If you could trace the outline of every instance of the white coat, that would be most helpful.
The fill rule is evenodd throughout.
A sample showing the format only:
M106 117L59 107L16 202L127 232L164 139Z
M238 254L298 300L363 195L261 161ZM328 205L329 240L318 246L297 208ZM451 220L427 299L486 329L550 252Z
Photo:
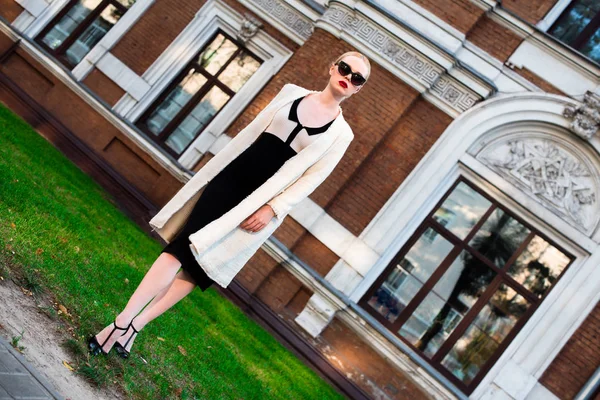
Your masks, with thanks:
M234 207L223 215L189 236L190 248L198 263L210 278L226 289L233 278L259 248L280 225L289 211L317 188L329 175L341 159L354 137L352 130L343 117L341 107L340 113L326 131L319 134L318 138L285 162L275 174ZM299 97L316 92L293 84L286 84L269 104L243 129L193 176L148 223L154 228L165 241L170 242L184 225L200 195L199 191L227 165L254 142L271 122L276 112L282 107ZM276 215L259 232L250 232L238 227L242 222L261 207L268 203L273 209Z

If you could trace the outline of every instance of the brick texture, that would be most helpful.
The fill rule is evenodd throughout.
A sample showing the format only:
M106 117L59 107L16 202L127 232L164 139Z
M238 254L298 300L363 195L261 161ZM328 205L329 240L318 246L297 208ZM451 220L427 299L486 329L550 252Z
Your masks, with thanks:
M10 23L14 22L15 19L21 14L24 9L18 3L13 0L0 0L0 16L6 19Z
M484 10L478 7L469 0L413 0L413 1L434 14L458 30L464 33L468 32L477 22L480 17L484 14Z
M535 24L544 18L551 8L556 4L558 0L503 0L502 5L504 8L512 12L531 24Z
M162 206L178 191L182 184L160 165L83 100L24 51L19 49L4 60L0 67L0 71L14 82L98 155L105 160L128 181L145 195L155 205Z
M563 348L541 377L540 382L562 400L569 400L574 398L579 391L600 365L600 304L599 302L582 324L567 342Z
M401 184L453 119L420 97L399 119L377 146L372 149L369 159L361 164L360 168L347 185L344 190L335 200L328 209L329 214L351 231L355 235L359 235L367 225Z
M90 74L83 80L83 84L85 85L111 107L115 105L120 98L126 93L122 88L100 71L98 69L94 68Z
M158 1L153 4L133 27L120 41L111 52L135 72L139 75L143 74L147 69L192 20L197 12L204 4L205 0L187 0L178 2L175 7L173 1ZM249 13L263 23L263 30L285 46L293 51L297 49L298 45L289 39L265 21L258 17L248 9L235 0L223 0L230 6L241 14Z
M515 68L514 71L546 92L566 96L566 94L559 89L554 86L550 83L540 77L529 70L525 68Z
M483 15L471 30L467 33L467 39L494 57L504 62L506 61L523 40L512 31L489 18L487 15Z

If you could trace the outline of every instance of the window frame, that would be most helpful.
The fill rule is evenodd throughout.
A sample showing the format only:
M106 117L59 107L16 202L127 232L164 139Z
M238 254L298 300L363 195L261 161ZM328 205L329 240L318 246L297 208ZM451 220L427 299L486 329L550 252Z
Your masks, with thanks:
M600 11L595 15L576 38L571 42L566 42L562 40L550 33L558 24L564 16L571 12L571 11L577 4L577 0L570 0L568 4L569 5L559 4L555 5L564 9L556 15L554 21L544 21L547 26L545 30L547 34L556 40L570 47L595 64L600 65L600 61L596 61L579 49L594 35L596 31L600 29Z
M250 50L236 38L226 32L222 29L218 27L211 35L208 40L204 42L203 46L198 50L167 85L162 90L159 94L141 114L134 122L135 126L162 149L166 151L177 160L184 155L184 154L202 134L210 124L233 99L237 93L228 87L217 78L242 51L250 55L259 62L261 67L265 61L260 57ZM226 103L205 123L204 129L197 133L195 137L178 153L166 144L166 140L175 130L180 123L185 119L206 93L207 93L215 86L216 86L230 96ZM175 116L172 120L168 122L164 129L157 135L147 130L144 123L152 114L158 106L162 104L171 92L182 80L185 77L192 67L207 79L201 89L197 91ZM220 33L239 47L213 76L207 72L203 67L196 63L198 57L215 39Z
M102 12L107 6L112 5L122 12L120 19L130 10L131 6L128 8L116 0L101 0L97 7L88 14L67 37L63 43L55 49L51 48L42 40L57 24L76 4L80 0L69 0L53 18L34 36L34 41L53 57L70 70L72 70L79 64L71 64L66 56L65 52L93 22ZM93 47L86 55L92 51Z
M410 237L356 303L366 311L394 335L416 353L439 373L467 395L471 394L486 376L518 334L577 259L576 255L559 245L546 234L542 233L523 217L509 210L504 204L490 196L484 188L480 187L464 175L460 174L421 221ZM444 275L459 255L466 249L487 267L492 269L496 274L474 304L470 308L431 358L427 356L399 333L400 328L405 324ZM469 384L464 383L443 366L441 362L455 344L467 331L480 312L487 305L501 284L505 284L529 302L529 306L502 341L489 359L485 362ZM392 324L380 313L376 312L368 302L387 279L390 274L426 231L430 227L455 247L447 254L411 300L406 305ZM546 289L542 296L538 297L513 279L508 272L508 268L519 256L536 234L571 259L556 278L555 282ZM531 231L501 269L467 244L488 218L498 208ZM468 235L461 240L434 219L433 215L461 182L464 183L491 203L488 209L471 229Z

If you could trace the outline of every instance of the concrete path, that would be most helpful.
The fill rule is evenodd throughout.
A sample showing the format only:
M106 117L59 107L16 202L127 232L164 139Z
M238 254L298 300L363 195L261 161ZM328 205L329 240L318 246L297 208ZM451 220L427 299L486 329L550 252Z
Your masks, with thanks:
M10 345L10 343L0 336L0 400L17 399L28 400L57 399L64 400L42 377L24 358L21 354Z

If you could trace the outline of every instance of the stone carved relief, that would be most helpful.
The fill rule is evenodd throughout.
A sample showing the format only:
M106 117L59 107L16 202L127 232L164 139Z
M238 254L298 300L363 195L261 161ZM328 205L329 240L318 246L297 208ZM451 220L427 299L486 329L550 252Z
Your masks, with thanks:
M290 6L285 1L279 0L248 0L254 4L283 25L305 40L309 38L312 35L314 28L312 21L304 16L304 15Z
M245 43L256 34L263 25L260 21L248 13L244 13L244 16L241 23L241 27L237 34L237 38L244 43Z
M427 87L432 89L432 94L460 112L465 111L482 99L479 95L460 84L450 76L445 74L444 68L436 64L413 48L370 20L343 6L335 3L331 4L322 17L322 20L326 21L341 30L345 31L368 46L401 70L419 81Z
M589 91L585 94L583 104L577 107L566 107L563 113L564 116L572 121L571 126L571 130L583 139L589 140L597 133L600 126L600 98Z
M577 155L555 140L537 137L521 138L512 138L494 142L480 151L476 158L503 177L517 186L579 230L588 235L592 234L598 223L600 215L598 199L599 184L598 175Z

